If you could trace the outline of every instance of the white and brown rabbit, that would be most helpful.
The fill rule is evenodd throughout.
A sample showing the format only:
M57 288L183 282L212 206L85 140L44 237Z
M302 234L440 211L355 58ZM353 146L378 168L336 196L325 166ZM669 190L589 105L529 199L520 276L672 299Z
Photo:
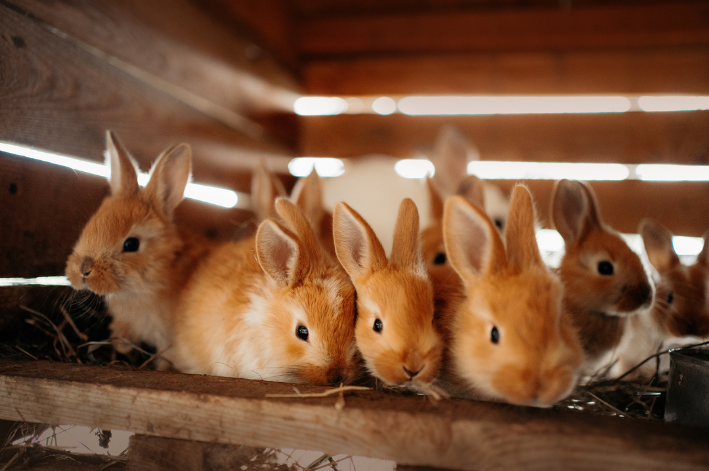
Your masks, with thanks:
M418 212L413 200L404 199L401 203L394 230L392 254L388 260L381 244L371 227L359 214L343 202L337 204L334 213L334 239L338 259L351 278L356 290L358 313L355 333L358 347L369 371L388 385L405 386L410 385L425 389L438 375L443 347L443 343L433 324L434 309L433 298L433 289L421 256Z
M451 324L450 363L446 365L447 375L453 374L467 387L472 395L523 405L548 406L567 396L576 384L578 370L583 361L583 354L576 332L562 311L563 288L558 278L548 271L541 257L535 236L535 219L533 201L526 187L518 185L513 190L506 232L506 248L495 224L485 212L459 196L452 196L446 201L443 219L446 251L453 267L462 279L466 297L459 307Z
M298 207L286 199L277 199L275 207L280 220L267 219L260 224L255 238L225 244L211 253L194 274L185 291L177 317L175 346L170 353L176 367L185 373L209 374L276 381L337 385L353 380L358 372L359 358L355 343L355 290L346 273L321 247L308 220Z
M66 273L73 287L78 290L87 289L103 297L112 318L110 326L112 337L126 339L135 344L145 342L162 351L171 346L173 335L173 315L180 291L207 248L199 238L181 230L173 223L173 213L181 200L191 172L191 150L187 144L180 144L167 150L160 155L152 168L147 186L142 190L138 183L136 164L113 133L109 131L107 135L107 164L110 169L110 194L87 223L67 262ZM113 340L115 349L125 354L133 347L119 340Z
M589 185L577 181L561 180L556 183L552 197L552 215L555 226L565 241L565 252L558 271L564 286L564 308L578 330L587 359L587 369L592 369L619 345L630 316L650 308L653 298L653 289L647 274L638 255L630 249L622 237L603 223L594 192Z

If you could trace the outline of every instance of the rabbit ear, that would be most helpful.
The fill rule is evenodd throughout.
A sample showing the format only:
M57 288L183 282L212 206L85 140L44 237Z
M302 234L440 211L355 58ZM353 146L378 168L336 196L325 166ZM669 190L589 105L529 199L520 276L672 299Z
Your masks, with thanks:
M291 199L303 212L314 228L319 228L325 212L322 202L322 192L320 179L314 167L311 172L307 177L299 179L292 191Z
M125 196L135 195L139 192L139 188L136 170L137 166L113 131L108 130L106 133L106 163L110 170L109 182L112 195L116 196L120 195Z
M438 221L442 220L443 214L443 208L444 204L440 193L436 188L432 178L427 177L425 181L426 186L429 197L429 208L431 219L434 221Z
M513 272L521 272L525 267L538 266L544 267L535 234L535 214L533 201L529 191L524 185L516 185L512 192L511 205L506 233L507 260Z
M677 266L680 262L672 244L672 235L670 231L660 224L650 219L643 219L639 225L638 232L641 234L649 261L656 268L658 272L663 273Z
M319 259L321 250L312 226L299 207L286 198L278 198L275 203L275 208L278 215L283 219L285 226L297 236L300 242L302 252L312 260Z
M482 209L485 209L484 181L474 175L469 175L463 179L455 193L465 198L466 200Z
M308 259L302 252L298 239L293 233L268 218L259 225L256 236L256 250L258 261L264 272L280 286L284 287L289 286L303 278L308 269Z
M498 271L506 266L506 258L504 246L493 223L481 209L475 207L460 196L452 196L446 200L443 221L443 234L446 251L451 264L463 280L476 279Z
M467 173L467 166L468 160L478 160L479 157L475 148L457 129L451 126L444 126L438 134L431 159L435 167L435 172L433 178L434 182L439 190L446 196L454 193Z
M703 236L704 244L702 249L697 257L696 263L709 268L709 230Z
M578 181L560 180L555 185L552 198L552 213L554 225L567 244L580 240L593 230L601 229L601 220L598 212L594 193L589 187Z
M350 277L354 281L367 274L383 268L387 266L387 259L382 245L369 225L359 214L345 203L340 201L335 207L333 214L333 231L336 255L341 264Z
M286 195L284 187L282 183L273 173L268 170L264 159L260 159L252 174L251 192L253 209L259 221L266 219L274 214L274 202L277 197Z
M414 202L410 198L402 200L394 230L393 242L393 246L391 254L391 262L399 265L403 267L415 269L422 265L421 246L419 236L419 217L417 208Z
M165 151L154 164L150 174L150 179L144 191L145 197L153 200L157 209L163 213L169 220L172 216L174 211L183 198L185 189L191 175L192 159L190 145L182 143Z

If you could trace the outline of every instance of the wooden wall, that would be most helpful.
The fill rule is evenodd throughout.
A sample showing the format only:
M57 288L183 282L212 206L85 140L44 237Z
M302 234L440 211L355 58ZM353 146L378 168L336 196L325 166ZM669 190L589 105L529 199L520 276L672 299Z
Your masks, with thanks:
M634 1L532 1L440 0L405 2L400 0L327 2L319 0L297 0L296 7L304 89L308 94L344 96L390 96L440 94L542 95L605 94L709 94L709 6L706 2ZM484 160L500 160L709 164L709 143L706 132L709 112L647 113L636 111L621 114L416 117L401 115L347 115L301 118L300 151L307 155L348 157L381 152L403 158L432 147L436 134L443 124L454 124L477 145ZM641 217L656 217L677 234L699 236L709 228L709 183L650 183L631 181L596 185L607 220L621 231L634 232ZM546 220L551 182L529 182L540 204L542 220ZM499 182L508 189L511 182Z
M66 0L50 2L35 0L3 0L0 4L0 141L12 142L102 162L106 129L113 129L133 153L144 172L160 151L184 140L192 145L194 156L194 181L250 192L250 167L265 155L280 172L295 151L296 128L291 109L300 87L294 73L254 38L219 21L196 3L188 0L118 0L114 1ZM0 154L0 218L3 222L0 277L62 274L66 259L83 226L108 189L103 179L15 156ZM215 237L233 237L249 224L251 213L242 209L227 210L189 200L181 206L177 218Z

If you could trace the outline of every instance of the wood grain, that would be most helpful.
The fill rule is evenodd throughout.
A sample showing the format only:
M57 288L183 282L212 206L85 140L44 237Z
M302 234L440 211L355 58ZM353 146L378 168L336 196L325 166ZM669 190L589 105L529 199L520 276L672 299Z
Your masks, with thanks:
M707 164L709 160L709 111L688 112L647 113L643 112L555 115L511 115L467 116L345 115L301 118L300 152L304 155L351 157L369 154L384 154L402 158L410 158L418 152L430 150L441 128L446 125L455 125L478 149L483 160L536 161Z
M358 57L329 57L303 61L303 86L308 94L344 96L352 95L427 94L630 94L674 93L703 94L709 93L709 48L702 46L690 47L637 48L629 49L530 51L394 55Z
M323 55L490 51L511 50L538 50L617 47L636 47L709 44L709 4L696 2L633 6L607 6L567 9L524 9L468 12L460 11L316 18L298 23L298 33L301 52L308 56Z
M256 43L242 31L231 29L213 17L196 2L177 0L143 2L139 0L93 2L89 0L64 0L50 3L36 0L5 0L9 3L44 21L62 32L107 54L198 95L224 108L249 114L266 110L292 111L292 103L298 87L295 75L279 64L264 46Z
M292 392L291 385L229 378L140 371L132 372L100 367L42 362L0 361L0 419L80 424L107 429L123 429L146 435L221 443L311 449L394 460L401 464L442 467L461 470L496 469L626 469L630 467L646 469L702 469L709 465L709 431L650 422L586 416L581 414L461 400L449 400L434 404L425 397L376 392L359 392L345 397L346 407L338 411L335 407L336 397L316 399L297 398L289 399L265 398L266 393ZM304 394L321 388L299 386Z
M0 234L0 277L26 277L63 275L66 261L84 225L108 193L108 185L104 178L76 172L67 168L0 153L0 218L3 228ZM213 238L232 238L250 228L251 212L237 209L226 209L194 201L185 201L177 208L176 221Z
M194 157L194 177L199 183L215 184L239 190L248 189L248 171L262 156L273 160L281 170L288 160L289 149L277 143L256 140L241 134L116 68L68 41L62 40L32 20L22 16L0 3L0 29L5 32L0 38L0 55L3 61L0 82L0 140L18 143L102 162L106 129L113 129L133 153L144 170L149 169L151 163L163 149L185 140L192 145Z

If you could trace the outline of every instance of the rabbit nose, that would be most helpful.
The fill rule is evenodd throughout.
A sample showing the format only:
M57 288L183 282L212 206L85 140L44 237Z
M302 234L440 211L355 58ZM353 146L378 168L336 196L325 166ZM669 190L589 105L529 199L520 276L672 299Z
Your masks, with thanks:
M649 284L647 283L642 283L640 287L640 291L642 296L644 296L644 301L643 305L648 305L652 302L653 298L652 294L652 290Z
M402 366L405 373L411 380L417 375L418 375L423 368L419 368L418 370L414 371L409 370L406 366Z
M92 259L88 257L84 257L81 263L80 268L80 273L81 273L83 277L88 277L90 274L93 268L93 263Z

